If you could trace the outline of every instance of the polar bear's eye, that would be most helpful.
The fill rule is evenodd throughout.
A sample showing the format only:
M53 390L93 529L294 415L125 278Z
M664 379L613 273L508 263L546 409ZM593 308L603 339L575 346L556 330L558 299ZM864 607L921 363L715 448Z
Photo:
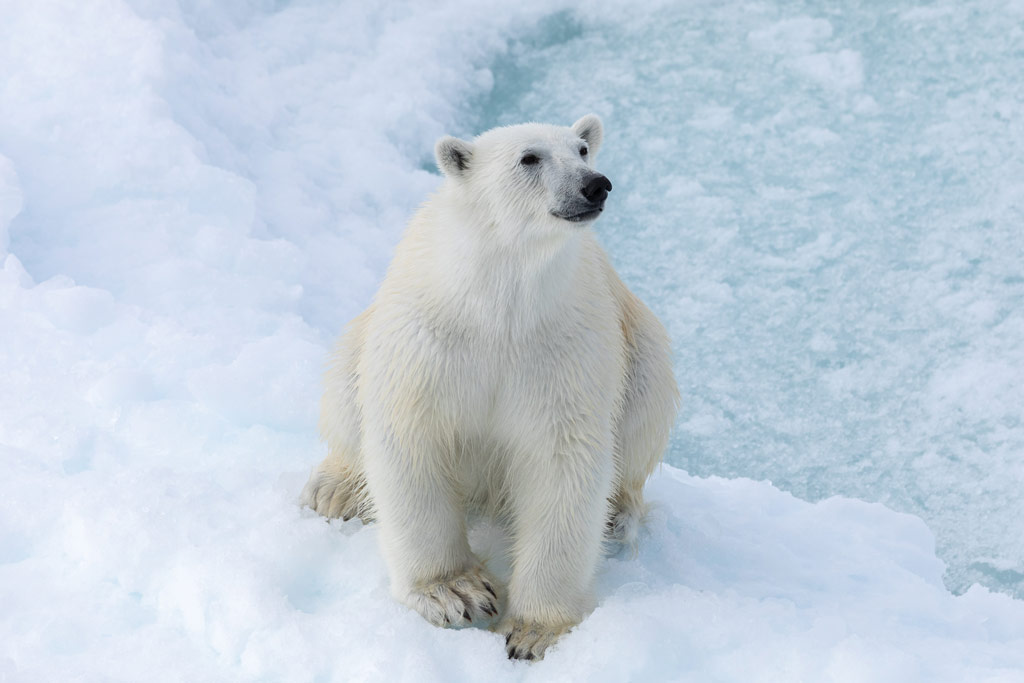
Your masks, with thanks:
M581 157L586 157L588 153L588 151L587 147L581 147L579 152Z
M540 162L539 157L533 154L527 154L522 157L520 161L521 165L534 165Z

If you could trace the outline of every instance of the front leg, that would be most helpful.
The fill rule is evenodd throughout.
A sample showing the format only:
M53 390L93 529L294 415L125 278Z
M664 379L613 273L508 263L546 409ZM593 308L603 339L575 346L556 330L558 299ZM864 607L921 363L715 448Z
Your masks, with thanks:
M373 498L380 527L381 548L389 569L392 593L396 599L419 612L425 619L438 626L464 626L475 620L487 621L496 616L498 603L495 581L471 551L467 541L465 511L449 475L448 453L424 431L416 435L398 425L383 425L368 421L365 437L365 465L367 481Z
M591 605L591 585L600 558L613 470L610 435L602 425L583 425L576 421L572 430L555 436L548 445L525 452L510 463L510 496L513 515L513 573L509 587L508 613L496 630L506 636L507 655L514 659L542 659L546 648L580 621Z

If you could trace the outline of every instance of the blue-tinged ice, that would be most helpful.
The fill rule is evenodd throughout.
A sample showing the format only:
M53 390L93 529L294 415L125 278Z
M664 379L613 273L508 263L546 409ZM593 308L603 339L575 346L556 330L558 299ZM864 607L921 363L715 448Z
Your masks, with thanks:
M975 581L1024 598L1024 489L1024 78L1024 17L1020 3L944 3L932 5L857 3L841 11L823 11L812 3L702 4L667 7L629 19L569 11L550 18L496 62L496 86L486 97L481 127L531 118L566 122L591 109L604 115L607 133L599 164L616 186L598 231L627 282L666 320L672 334L684 404L667 460L694 474L761 477L811 501L838 494L876 501L921 516L936 533L949 587L962 592Z

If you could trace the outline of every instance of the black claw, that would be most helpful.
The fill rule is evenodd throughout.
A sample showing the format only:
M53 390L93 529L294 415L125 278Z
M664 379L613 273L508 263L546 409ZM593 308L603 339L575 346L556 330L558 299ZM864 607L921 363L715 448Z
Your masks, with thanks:
M468 600L466 595L465 595L457 589L453 587L449 587L451 591L464 605L469 604L469 600Z
M493 604L488 603L488 604L482 606L481 608L487 615L492 617L496 615L496 609Z
M518 648L514 648L509 656L510 659L519 659L520 657Z
M463 614L463 616L465 620L470 621L471 619L469 613L467 612L469 611L464 609Z
M507 647L509 643L512 636L512 633L506 634L505 643Z
M528 652L527 654L522 657L522 659L529 661L534 660L535 657L532 653Z
M486 581L483 581L483 584L486 590L496 599L497 597L495 592L491 585Z
M448 616L446 615L445 614L444 620L446 625L450 625L450 620Z

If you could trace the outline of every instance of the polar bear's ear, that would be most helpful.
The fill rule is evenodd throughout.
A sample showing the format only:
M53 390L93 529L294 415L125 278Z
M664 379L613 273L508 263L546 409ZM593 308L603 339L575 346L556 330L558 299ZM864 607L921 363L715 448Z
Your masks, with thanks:
M435 156L439 168L448 177L456 179L464 177L469 167L473 152L472 144L463 140L450 136L445 136L438 141L435 146Z
M590 154L595 155L600 147L603 139L603 126L599 117L594 114L588 114L577 121L573 124L572 128L574 132L588 143Z

